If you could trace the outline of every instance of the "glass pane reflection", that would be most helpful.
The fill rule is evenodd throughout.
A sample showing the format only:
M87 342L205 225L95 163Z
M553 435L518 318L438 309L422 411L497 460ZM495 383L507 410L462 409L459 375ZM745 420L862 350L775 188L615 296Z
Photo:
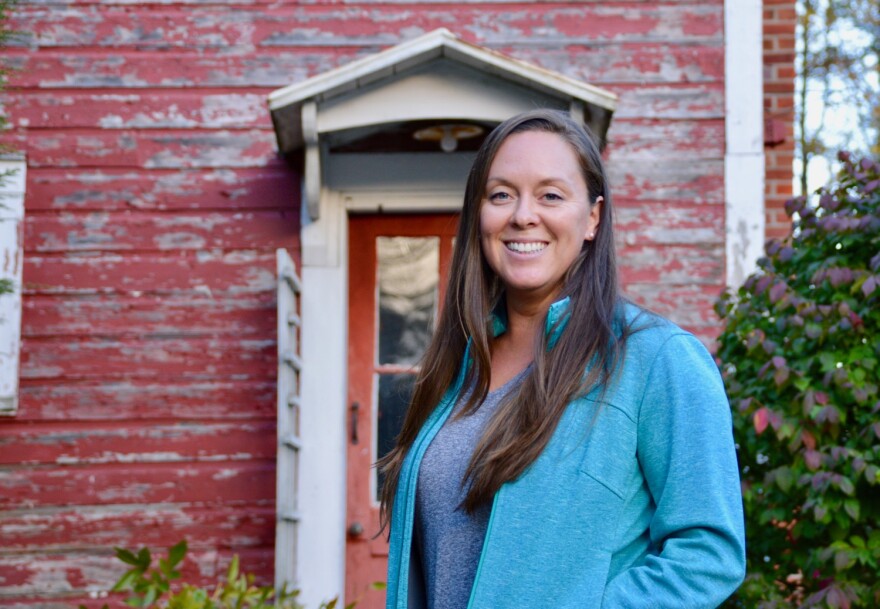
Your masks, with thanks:
M378 350L379 364L412 365L416 364L426 349L432 331L438 296L439 274L439 237L377 237L377 248L379 295L379 339Z
M377 440L376 453L377 459L383 457L393 448L395 440L400 431L405 413L413 392L416 375L405 373L400 374L379 374L379 387L376 442ZM385 477L377 470L377 499Z

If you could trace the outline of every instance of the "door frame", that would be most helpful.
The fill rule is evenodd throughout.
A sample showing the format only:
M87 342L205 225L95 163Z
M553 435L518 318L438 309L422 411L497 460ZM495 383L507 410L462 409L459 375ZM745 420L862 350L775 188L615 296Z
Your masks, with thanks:
M302 332L301 417L302 445L300 459L299 502L298 510L302 519L297 546L297 560L301 592L300 601L306 606L315 606L345 592L347 416L348 280L348 217L350 212L395 213L460 212L463 193L463 182L460 189L422 191L411 189L382 192L374 185L364 190L321 190L319 220L311 221L303 209L301 233L301 302Z

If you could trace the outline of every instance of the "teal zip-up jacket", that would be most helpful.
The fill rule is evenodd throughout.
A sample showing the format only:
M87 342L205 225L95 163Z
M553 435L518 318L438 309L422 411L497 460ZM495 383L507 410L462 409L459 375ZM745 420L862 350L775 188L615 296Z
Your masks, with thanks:
M625 304L625 315L637 330L628 339L624 358L600 405L598 389L571 402L546 448L520 477L503 485L495 496L468 609L714 609L734 591L744 578L745 558L742 503L729 406L716 365L704 346L693 336L669 322ZM451 412L463 384L465 361L456 380L424 425L403 463L391 518L387 598L387 609L424 609L424 597L412 547L417 476L424 452ZM552 304L546 326L549 331L561 316L563 328L568 301Z

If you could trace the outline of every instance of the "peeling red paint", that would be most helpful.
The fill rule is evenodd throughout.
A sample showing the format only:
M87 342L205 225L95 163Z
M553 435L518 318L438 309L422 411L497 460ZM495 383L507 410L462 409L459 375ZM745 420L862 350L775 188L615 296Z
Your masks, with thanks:
M251 502L235 510L229 510L219 506L194 506L186 504L141 504L106 506L82 506L6 512L0 524L0 532L6 549L19 551L59 550L100 546L110 543L125 547L144 545L155 547L169 547L184 537L199 539L201 544L223 549L236 548L255 548L272 545L274 537L274 507L269 500Z
M99 210L116 211L136 209L143 210L235 210L278 209L288 212L298 209L300 194L299 179L295 172L275 160L261 168L181 169L138 170L104 167L99 169L79 168L30 168L28 174L29 183L27 197L28 212L59 210Z
M38 469L6 471L0 479L0 510L34 508L56 505L84 505L150 503L188 503L197 504L202 502L231 504L259 499L274 501L275 462L252 461L239 463L189 463L119 464L58 468L47 466Z
M29 164L35 167L65 167L88 166L145 168L182 168L261 167L271 161L275 153L275 135L269 128L264 130L185 132L116 130L90 130L57 132L49 134L34 132L24 142Z
M132 47L149 49L242 47L387 45L396 43L402 26L407 27L411 36L442 27L456 28L469 33L474 42L490 46L525 40L533 44L556 45L569 39L608 39L632 42L673 41L685 34L700 39L720 35L720 7L711 5L642 4L636 11L628 2L602 4L586 4L576 6L546 3L537 16L531 3L510 4L489 12L468 4L437 5L413 3L399 6L390 11L381 6L327 5L242 7L235 11L219 11L206 7L193 7L183 10L175 6L147 5L140 11L137 27L133 27L130 12L118 7L78 6L66 9L31 7L18 16L23 31L29 32L37 45L47 48L76 45L118 48ZM687 16L695 13L708 21L714 14L715 26L713 31L685 32L682 26ZM560 26L575 21L579 28L564 29Z
M224 251L199 250L161 253L129 254L87 253L58 256L26 255L24 267L24 287L30 294L70 294L119 293L172 294L182 292L194 292L203 296L222 295L245 292L261 293L271 290L275 285L274 254L259 250Z
M160 297L143 295L139 296L105 295L63 299L52 297L31 297L23 305L22 336L27 339L65 336L74 338L92 333L103 336L152 338L183 337L268 337L275 329L275 301L268 295L213 297L193 293L186 295Z
M80 381L65 380L55 381L22 379L20 395L21 405L16 420L38 423L44 421L96 421L109 420L198 419L212 418L225 420L274 417L276 393L274 379L209 379L205 380L136 378L114 380L97 378Z
M241 379L272 379L276 365L275 341L267 337L258 340L212 339L117 340L90 337L77 340L27 340L27 348L21 356L21 379L78 379L101 378L106 380L139 378L209 380L218 380L232 376Z
M222 212L178 213L171 215L160 215L135 211L116 214L97 212L53 214L26 218L24 230L28 252L125 251L137 252L177 250L232 250L286 247L297 244L299 236L299 216L291 210L244 212L234 211Z

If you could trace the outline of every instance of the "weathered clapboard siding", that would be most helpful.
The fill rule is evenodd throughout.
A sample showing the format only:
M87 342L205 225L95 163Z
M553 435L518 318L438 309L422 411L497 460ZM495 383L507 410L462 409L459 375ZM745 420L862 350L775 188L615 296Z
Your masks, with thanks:
M623 1L578 6L547 4L536 10L532 3L512 3L488 11L476 4L453 4L441 6L413 3L388 10L379 5L335 4L242 6L233 11L204 6L141 5L137 13L137 27L132 27L132 12L123 7L86 5L34 6L23 15L21 27L29 42L42 48L63 47L105 47L143 49L212 49L230 47L297 47L387 45L398 43L402 29L416 34L447 26L478 33L482 44L557 47L576 42L591 44L606 42L623 43L669 42L674 44L719 41L722 25L721 3L641 4L635 11L633 3Z
M299 224L299 217L295 213L299 206L299 179L294 172L282 164L272 160L263 167L253 168L230 168L195 170L135 170L127 168L35 168L29 170L28 211L37 212L56 210L64 211L193 210L215 211L232 210L243 212L262 209L278 209L286 213L294 212L289 221Z
M106 572L111 572L120 575L125 571L111 553L71 552L50 554L38 563L28 561L26 556L12 554L7 556L0 556L0 573L8 574L4 586L0 591L0 602L5 607L22 607L45 608L48 601L60 598L65 602L59 606L69 609L82 599L89 608L96 609L108 600L96 594L93 600L83 593L102 591ZM225 573L232 555L228 550L198 550L191 552L181 571L188 581L215 579L220 573ZM271 560L267 561L265 553L247 548L235 552L240 555L242 564L252 565L259 571L272 570ZM117 601L111 605L126 607Z
M142 461L130 464L110 464L85 467L44 465L37 467L22 467L4 472L0 480L0 506L1 510L64 505L79 505L175 503L190 504L210 503L237 504L243 508L255 498L272 500L275 472L274 461L252 461L220 463L190 463Z
M49 424L37 427L29 424L10 424L0 441L0 465L38 465L43 464L72 465L120 464L138 462L237 461L251 459L273 459L275 454L274 447L266 440L275 436L272 421L245 422L179 421L157 421L151 424L120 422L109 422L99 425L90 422Z
M172 337L227 336L240 337L265 337L274 327L275 301L266 295L261 294L246 300L235 297L176 296L159 297L155 296L91 295L60 300L52 296L33 296L25 304L30 322L25 338L73 337L93 334L108 337L136 337L158 339Z
M636 203L641 200L664 200L669 199L685 202L714 204L723 205L724 198L723 179L723 161L719 159L691 159L686 164L675 158L643 159L634 160L625 164L610 163L608 169L613 195L617 202L626 201Z
M75 341L65 338L54 340L29 340L27 349L22 358L22 379L88 379L101 378L109 380L124 379L181 379L204 380L229 378L252 379L272 378L270 373L275 360L274 342L269 338L245 340L192 338L172 338L161 340L121 339L106 339L102 337L85 337Z
M112 545L166 547L187 536L195 559L187 569L196 579L210 579L238 551L249 569L271 578L274 535L275 247L284 247L299 258L300 180L298 165L278 159L264 98L268 91L336 67L432 29L445 26L470 41L611 90L620 96L607 155L618 215L622 273L628 295L710 338L718 325L710 308L724 282L724 55L721 0L561 0L556 2L364 0L351 1L237 0L21 0L13 25L25 34L19 46L4 50L14 87L4 104L12 125L11 139L28 153L21 386L19 415L0 425L0 606L24 609L101 605L98 595L122 570L111 557Z
M177 131L161 130L95 130L79 129L59 131L34 131L20 144L27 154L29 165L36 167L104 167L171 168L246 167L258 166L275 152L275 136L270 130Z
M168 530L182 531L218 548L243 547L258 547L271 544L274 534L274 506L268 503L261 506L253 505L243 510L233 510L204 506L184 506L177 504L132 504L124 505L32 508L5 512L0 528L5 548L20 553L40 550L63 551L112 545L132 547L138 544L158 545L165 542Z
M25 259L24 271L27 288L37 294L52 293L88 294L100 291L111 293L119 291L152 294L176 294L191 292L196 295L254 292L265 292L274 282L271 253L255 250L222 251L199 250L192 252L149 252L128 254L93 252L67 256L31 255ZM31 217L30 222L37 222L38 218ZM292 240L290 245L296 245L297 241Z
M331 69L382 49L384 45L369 45L362 48L329 48L322 51L306 48L297 53L285 52L270 54L261 48L249 53L232 54L209 50L197 53L184 49L170 53L158 51L140 51L135 55L105 51L83 50L72 56L68 53L50 50L36 54L13 50L9 56L10 65L16 68L21 86L55 89L110 88L114 90L123 89L138 93L145 88L164 90L186 87L279 87ZM561 48L538 48L496 44L496 50L588 82L601 82L605 85L635 85L697 83L721 83L723 76L723 46L717 41L711 45L690 43L679 47L664 43L647 43L631 46L572 42Z
M62 379L22 383L20 412L15 420L32 422L53 421L146 420L175 418L185 420L219 419L250 420L273 418L275 411L275 381L252 379L193 380L179 379L169 380L159 379L91 380L77 381Z
M116 92L109 91L100 93L73 91L34 92L16 97L5 107L21 124L38 124L43 128L95 128L104 129L127 128L147 129L164 128L221 128L236 129L267 126L269 122L265 107L265 93L222 91L179 91L145 94L121 89Z
M9 101L5 107L21 125L41 124L42 128L93 129L172 129L177 128L226 129L245 129L268 126L264 94L244 93L228 90L215 92L209 91L139 92L121 89L115 92L95 94L72 90L40 91L34 94L24 94ZM616 90L622 102L615 113L615 120L630 119L723 119L723 85L714 82L712 87L685 83L677 86L643 84L618 86Z
M217 249L230 250L253 249L270 246L281 247L289 244L291 227L299 226L291 210L244 212L238 210L197 212L180 212L161 214L133 210L122 214L107 212L66 212L46 218L40 225L27 224L25 236L31 250L39 252L63 252L100 250L107 251L191 250Z

